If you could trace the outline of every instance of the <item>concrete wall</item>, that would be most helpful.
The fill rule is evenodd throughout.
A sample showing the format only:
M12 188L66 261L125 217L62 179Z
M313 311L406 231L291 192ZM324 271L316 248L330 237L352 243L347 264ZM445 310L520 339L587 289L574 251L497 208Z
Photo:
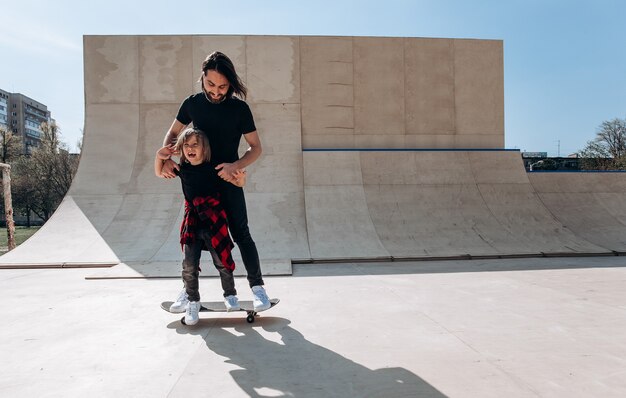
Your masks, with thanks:
M302 139L304 148L504 148L503 62L501 41L409 38L335 37L300 37L301 82L302 88Z

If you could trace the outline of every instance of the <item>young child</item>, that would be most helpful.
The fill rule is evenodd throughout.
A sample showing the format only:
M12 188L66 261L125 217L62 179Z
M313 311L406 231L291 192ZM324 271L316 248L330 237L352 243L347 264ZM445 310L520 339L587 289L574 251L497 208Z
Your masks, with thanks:
M165 146L157 151L155 159L155 174L160 177L163 162L175 154L180 154L180 169L177 173L181 180L185 201L185 212L181 230L181 244L184 254L182 276L184 288L177 300L169 310L173 312L185 312L185 324L194 325L199 321L198 313L201 306L198 281L201 250L208 250L212 256L213 262L220 275L226 309L230 311L240 310L234 281L233 272L235 265L230 252L234 245L229 235L226 215L220 201L220 194L216 189L219 178L215 169L209 163L211 155L207 136L200 129L188 128L178 135L175 145ZM245 183L245 171L236 171L233 184L242 187Z

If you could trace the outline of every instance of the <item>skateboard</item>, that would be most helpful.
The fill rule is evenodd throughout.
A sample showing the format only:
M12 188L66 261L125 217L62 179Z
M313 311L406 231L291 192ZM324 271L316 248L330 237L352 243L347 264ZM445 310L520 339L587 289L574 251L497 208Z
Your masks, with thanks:
M258 313L263 311L255 311L253 307L253 301L239 301L240 306L240 310L230 312L235 312L244 311L248 314L246 319L248 323L253 323ZM224 302L201 302L200 312L227 312ZM168 310L173 303L172 301L166 301L161 303L161 308L166 311L172 313ZM270 300L271 305L270 309L279 303L280 300L276 298ZM181 323L185 325L184 316L181 319Z

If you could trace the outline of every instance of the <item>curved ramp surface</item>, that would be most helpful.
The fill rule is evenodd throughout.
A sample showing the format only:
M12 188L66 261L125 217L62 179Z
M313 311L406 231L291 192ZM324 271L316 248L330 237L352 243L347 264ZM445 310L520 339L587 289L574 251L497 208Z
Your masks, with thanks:
M312 151L304 153L307 222L313 258L406 257L485 256L512 255L605 253L611 250L577 235L559 222L534 191L525 171L519 153L514 151L391 151L329 152Z
M626 252L626 173L617 172L579 173L558 173L540 172L529 174L530 180L541 201L551 212L557 220L579 236L604 248L618 252Z

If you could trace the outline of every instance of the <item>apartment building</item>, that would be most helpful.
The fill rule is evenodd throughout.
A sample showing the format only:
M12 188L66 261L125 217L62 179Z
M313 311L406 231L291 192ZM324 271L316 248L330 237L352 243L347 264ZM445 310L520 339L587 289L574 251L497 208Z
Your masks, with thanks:
M0 90L0 128L9 129L8 115L9 101L10 93Z
M24 95L19 93L11 93L0 89L0 127L5 127L19 137L23 145L22 149L23 153L31 153L32 150L40 145L42 134L40 127L41 123L53 121L51 114L46 105Z

